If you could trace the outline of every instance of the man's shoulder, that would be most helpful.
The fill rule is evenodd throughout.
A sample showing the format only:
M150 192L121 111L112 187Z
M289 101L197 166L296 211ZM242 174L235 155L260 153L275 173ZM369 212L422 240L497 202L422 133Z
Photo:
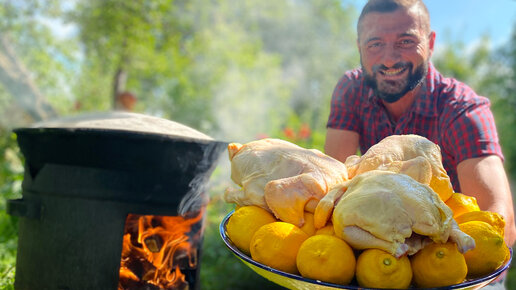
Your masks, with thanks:
M356 68L347 71L341 76L337 84L336 89L340 90L341 93L352 92L355 94L362 94L364 90L367 90L364 79L364 74L362 68Z
M354 68L356 69L352 69L345 72L340 79L340 82L348 82L359 83L363 81L363 72L361 68Z
M433 68L434 71L431 74L432 89L433 93L439 97L440 101L449 103L466 102L484 102L488 100L486 98L478 95L473 88L472 88L467 84L453 77L446 77L441 74L437 69Z
M369 104L368 100L371 94L371 90L365 83L362 69L358 68L346 71L340 78L337 84L334 89L332 96L333 102L340 105L344 104L348 107L358 108L365 106Z

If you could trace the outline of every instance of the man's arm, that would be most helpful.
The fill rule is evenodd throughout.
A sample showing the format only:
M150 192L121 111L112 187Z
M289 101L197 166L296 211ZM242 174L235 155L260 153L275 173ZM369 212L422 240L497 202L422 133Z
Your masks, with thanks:
M512 197L509 185L502 161L496 154L477 158L467 159L458 164L457 168L459 181L461 187L462 193L476 197L478 203L481 210L486 210L496 212L500 214L504 217L506 223L505 230L505 240L508 245L512 246L516 240L516 228L514 222L514 211Z
M351 155L356 155L359 143L359 134L353 131L343 130L328 128L327 131L325 145L324 149L326 154L342 162L345 162L346 158Z

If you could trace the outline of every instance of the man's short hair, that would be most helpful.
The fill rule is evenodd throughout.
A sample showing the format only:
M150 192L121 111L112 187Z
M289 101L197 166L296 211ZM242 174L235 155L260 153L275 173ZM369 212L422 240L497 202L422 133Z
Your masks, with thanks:
M425 4L420 0L369 0L363 8L358 20L357 27L357 32L360 36L361 24L364 17L368 14L373 12L386 13L393 12L399 9L404 9L408 10L414 8L420 12L421 16L421 24L423 29L429 33L430 31L430 18L428 10Z

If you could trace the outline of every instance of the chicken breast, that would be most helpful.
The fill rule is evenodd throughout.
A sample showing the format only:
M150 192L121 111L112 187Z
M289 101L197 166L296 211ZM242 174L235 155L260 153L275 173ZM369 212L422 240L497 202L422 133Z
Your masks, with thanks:
M377 248L387 251L397 257L406 254L412 254L418 251L425 243L425 239L428 238L436 242L447 242L449 238L457 244L460 251L464 252L475 247L474 241L471 237L461 231L454 220L452 211L429 186L420 183L405 174L399 174L387 171L373 170L356 176L339 189L343 194L334 209L332 219L336 235L342 238L356 249Z
M269 138L250 142L245 144L231 143L228 147L229 158L231 162L231 177L234 182L242 187L238 190L228 189L224 195L226 202L242 205L257 205L272 212L280 220L300 226L304 224L304 211L309 201L318 201L335 185L342 183L348 179L346 167L343 163L315 149L306 149L289 142L282 140Z
M348 169L349 178L351 179L355 176L368 171L377 169L403 173L408 175L420 182L428 185L445 201L453 194L453 188L449 178L442 164L442 159L440 147L436 144L424 137L416 135L393 135L385 138L378 143L369 148L367 152L361 156L354 155L347 158L345 162Z

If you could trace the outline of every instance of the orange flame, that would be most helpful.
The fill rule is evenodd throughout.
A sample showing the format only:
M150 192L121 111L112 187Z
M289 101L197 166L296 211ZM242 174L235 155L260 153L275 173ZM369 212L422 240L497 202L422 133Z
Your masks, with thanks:
M196 270L198 261L198 246L201 241L201 225L204 209L192 217L140 215L128 214L124 230L118 290L153 285L162 289L188 289L189 285L182 270Z

